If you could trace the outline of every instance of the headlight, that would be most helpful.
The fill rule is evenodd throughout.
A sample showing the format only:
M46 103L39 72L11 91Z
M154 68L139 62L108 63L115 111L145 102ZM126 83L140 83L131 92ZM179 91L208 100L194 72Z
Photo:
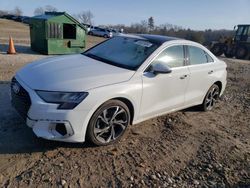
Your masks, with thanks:
M86 92L59 92L41 91L36 91L36 92L39 96L42 99L46 102L49 103L53 103L60 104L58 108L59 109L72 109L74 108L88 96L88 93Z

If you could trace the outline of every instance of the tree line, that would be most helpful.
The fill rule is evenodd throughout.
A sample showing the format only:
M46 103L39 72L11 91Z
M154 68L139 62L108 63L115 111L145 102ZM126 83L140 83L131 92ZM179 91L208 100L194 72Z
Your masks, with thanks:
M130 33L134 33L139 34L143 33L152 34L162 35L175 37L182 38L193 41L198 42L207 46L211 44L212 41L217 41L224 37L232 37L234 32L233 30L224 30L226 29L216 30L208 29L201 31L193 30L189 28L184 28L180 26L168 23L157 25L155 25L155 22L153 17L149 17L148 20L143 20L139 22L135 23L133 23L129 26L119 24L115 25L108 25L108 27L120 29L121 28L123 28L125 32Z
M189 28L187 28L187 29L177 25L167 23L159 25L155 25L154 17L150 16L147 20L143 20L139 22L135 23L133 23L128 26L123 24L109 25L111 24L105 25L100 25L100 27L112 28L115 29L119 30L123 29L125 33L132 33L139 34L144 33L162 35L175 37L182 38L200 43L207 46L211 44L212 41L217 41L224 37L229 38L227 37L232 37L234 32L233 30L224 30L226 29L216 30L208 29L201 31L193 30ZM92 25L94 25L93 19L94 17L91 11L85 11L73 16L77 19L82 23Z
M208 29L201 31L193 30L189 28L184 28L180 26L168 23L157 25L155 25L155 20L151 15L147 20L143 20L139 22L133 23L128 26L123 24L109 25L110 24L105 25L101 25L101 27L111 28L119 30L123 29L124 33L133 33L137 34L144 33L161 35L170 36L181 38L198 42L205 45L209 45L213 41L217 41L221 39L219 38L226 37L233 37L233 30L216 30ZM77 19L81 23L92 25L94 25L93 17L94 18L93 13L89 10L83 11L77 14L74 14L73 17ZM34 15L40 15L45 13L46 11L51 12L57 12L58 10L57 8L50 5L47 5L43 7L37 7L34 11ZM19 7L15 7L13 11L6 11L0 10L0 16L6 14L12 14L20 17L23 13Z

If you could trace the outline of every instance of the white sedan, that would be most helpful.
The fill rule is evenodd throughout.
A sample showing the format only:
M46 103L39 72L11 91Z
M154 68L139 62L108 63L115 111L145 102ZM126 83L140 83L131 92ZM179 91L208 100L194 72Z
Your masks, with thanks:
M162 36L150 35L121 35L103 42L81 54L55 57L37 61L26 66L19 71L12 80L11 87L12 104L38 137L53 140L72 142L83 142L87 140L97 145L105 145L113 143L120 139L129 124L135 124L157 116L197 105L204 111L211 110L225 89L227 72L225 63L214 56L208 49L197 43L186 40Z

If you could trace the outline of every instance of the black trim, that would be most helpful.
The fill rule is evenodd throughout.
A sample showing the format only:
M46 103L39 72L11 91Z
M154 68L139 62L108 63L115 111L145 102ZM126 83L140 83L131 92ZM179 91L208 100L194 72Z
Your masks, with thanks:
M190 56L189 49L189 45L184 45L185 47L186 57L186 61L185 59L186 63L185 61L186 66L192 65L190 63Z
M26 120L27 116L29 110L31 105L31 101L30 97L28 93L15 78L13 78L11 84L11 102L13 107L14 107L24 120ZM17 92L14 91L13 87L16 83L19 87L19 91Z

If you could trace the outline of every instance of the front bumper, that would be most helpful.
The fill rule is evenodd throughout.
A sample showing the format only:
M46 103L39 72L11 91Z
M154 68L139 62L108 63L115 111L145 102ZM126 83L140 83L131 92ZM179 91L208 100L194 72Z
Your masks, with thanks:
M58 104L53 104L44 102L36 93L35 91L30 88L20 79L16 77L17 82L21 85L28 94L30 98L31 103L29 108L25 114L21 114L25 120L27 125L31 128L37 137L40 137L45 139L52 140L68 142L85 142L85 133L88 123L89 118L90 118L88 110L79 110L75 109L71 110L57 110ZM13 92L13 88L11 88L11 92ZM16 111L18 111L20 115L20 109ZM13 96L12 98L12 104L13 102ZM14 103L14 107L16 107Z

